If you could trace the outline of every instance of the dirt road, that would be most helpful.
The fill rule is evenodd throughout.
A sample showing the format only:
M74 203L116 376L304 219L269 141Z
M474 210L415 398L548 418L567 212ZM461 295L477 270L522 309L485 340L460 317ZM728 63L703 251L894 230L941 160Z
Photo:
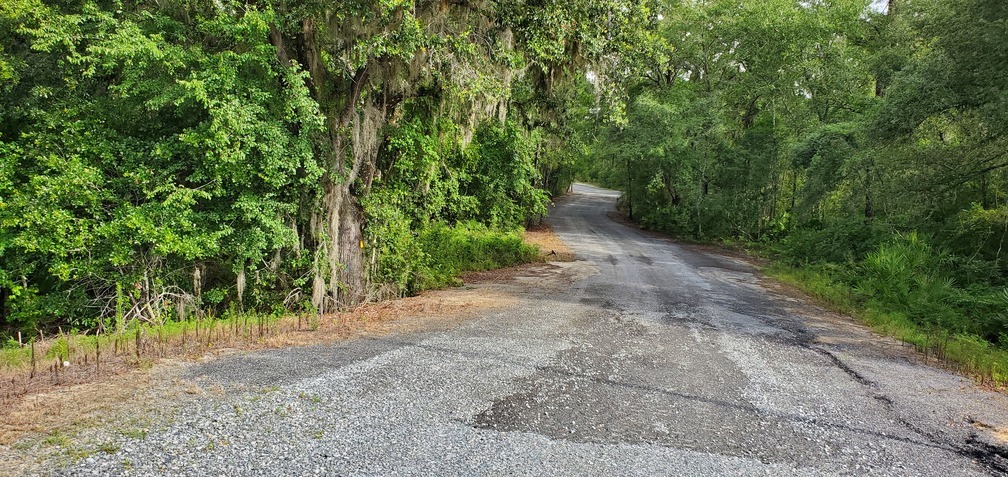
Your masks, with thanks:
M779 292L744 261L657 238L607 219L616 193L580 185L551 212L550 225L578 256L579 261L532 268L528 275L504 283L473 285L514 297L512 304L468 317L329 345L240 354L180 368L177 377L199 388L180 406L144 422L142 432L110 427L78 435L85 452L66 466L47 465L38 471L70 475L318 475L338 474L549 475L1000 475L1008 468L999 450L999 433L1008 427L1008 400L955 375L919 363L897 343L876 336L861 327Z

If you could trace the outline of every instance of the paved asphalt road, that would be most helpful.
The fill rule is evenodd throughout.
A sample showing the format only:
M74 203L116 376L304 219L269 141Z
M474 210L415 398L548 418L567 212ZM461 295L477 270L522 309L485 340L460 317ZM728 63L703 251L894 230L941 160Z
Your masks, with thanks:
M919 363L896 343L873 335L857 325L776 291L746 262L652 236L609 220L616 193L580 185L553 210L549 223L580 259L564 265L553 286L534 286L520 293L516 305L495 309L447 327L352 340L335 345L249 353L211 361L188 369L188 378L204 384L223 384L231 392L196 400L143 436L119 437L116 445L54 472L67 475L653 475L1002 475L1007 466L991 430L1008 427L1008 399L954 375Z

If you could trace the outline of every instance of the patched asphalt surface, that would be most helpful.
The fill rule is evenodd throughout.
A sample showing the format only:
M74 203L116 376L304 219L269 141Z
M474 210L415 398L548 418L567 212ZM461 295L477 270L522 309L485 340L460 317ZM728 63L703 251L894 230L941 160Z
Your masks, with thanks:
M553 210L549 223L579 257L577 262L563 264L569 281L521 290L517 305L485 312L451 327L351 340L340 344L239 354L192 366L185 372L192 383L226 390L192 400L152 426L146 434L99 433L90 437L107 449L48 471L62 475L692 475L1005 475L1008 456L990 430L1008 428L1008 400L957 375L922 364L897 343L876 336L857 325L774 290L747 262L655 237L609 220L616 193L580 185Z

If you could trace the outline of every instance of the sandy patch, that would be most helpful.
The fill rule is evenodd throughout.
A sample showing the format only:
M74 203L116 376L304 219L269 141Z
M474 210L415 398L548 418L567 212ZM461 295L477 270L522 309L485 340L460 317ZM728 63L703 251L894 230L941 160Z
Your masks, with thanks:
M556 235L549 225L544 223L527 229L524 236L524 241L530 244L537 245L540 250L540 258L547 261L554 261L567 262L575 260L575 255L570 249L565 242Z

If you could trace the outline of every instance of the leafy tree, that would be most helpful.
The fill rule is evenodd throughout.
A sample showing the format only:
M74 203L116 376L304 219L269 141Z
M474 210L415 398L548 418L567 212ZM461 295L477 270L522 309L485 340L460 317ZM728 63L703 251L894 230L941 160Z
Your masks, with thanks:
M279 303L322 311L355 304L388 281L406 283L399 272L428 262L417 245L427 230L460 224L463 233L494 234L480 226L513 227L544 211L544 188L564 189L563 154L553 151L565 129L562 97L583 66L607 55L609 40L630 31L646 7L615 0L582 0L575 2L287 2L71 0L57 3L19 0L0 5L0 94L6 106L0 112L0 304L5 323L26 327L67 324L84 327L105 326L110 318L158 320L215 307L270 308ZM513 98L535 98L535 107L524 107L519 111ZM593 25L594 18L608 18L603 30Z
M924 328L949 333L969 333L994 343L1005 342L1003 287L1008 280L1003 248L1008 232L1006 192L1006 53L1001 44L1008 35L1008 5L992 0L899 0L876 12L862 0L815 2L717 0L701 2L664 2L655 7L656 19L638 38L645 44L616 50L599 74L604 89L594 96L606 120L581 167L586 178L625 190L621 204L646 226L700 239L740 239L775 250L791 265L821 267L853 288L859 297L887 313L897 313Z
M273 253L296 242L289 223L296 215L302 191L311 191L322 172L311 147L323 121L296 69L280 67L262 40L274 15L249 8L239 17L211 9L113 9L113 5L73 2L59 6L37 5L16 19L15 38L19 56L34 60L21 62L14 83L4 91L4 103L19 105L3 114L2 158L5 190L0 216L4 239L0 282L10 301L7 311L15 320L30 323L53 318L88 327L83 318L109 314L118 301L128 301L128 315L153 321L162 319L167 307L199 296L202 281L191 277L209 273L235 276L236 295L242 298L246 269L277 269ZM197 272L211 263L218 268Z

